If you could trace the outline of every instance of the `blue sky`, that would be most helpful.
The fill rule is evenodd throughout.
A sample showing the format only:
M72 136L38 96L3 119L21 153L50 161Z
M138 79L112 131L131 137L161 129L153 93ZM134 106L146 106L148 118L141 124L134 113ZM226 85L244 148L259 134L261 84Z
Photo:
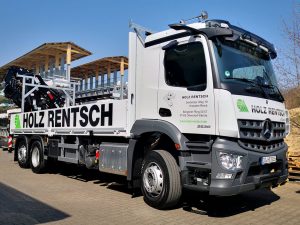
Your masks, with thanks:
M179 21L180 19L189 18L200 14L201 10L207 10L210 19L224 19L244 28L263 37L278 47L284 47L284 40L282 36L282 20L290 21L294 0L180 0L172 0L168 1L158 0L116 0L112 1L88 0L0 0L0 66L18 57L32 49L46 42L65 41L72 41L94 53L94 54L73 64L76 65L106 56L123 55L128 55L128 23L130 19L137 23L157 31L166 29L168 24Z

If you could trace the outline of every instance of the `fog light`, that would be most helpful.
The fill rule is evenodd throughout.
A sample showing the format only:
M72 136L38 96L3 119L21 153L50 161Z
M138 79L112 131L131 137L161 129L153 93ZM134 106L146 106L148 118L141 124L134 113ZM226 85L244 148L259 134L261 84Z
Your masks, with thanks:
M228 170L242 169L242 160L243 156L234 154L227 153L223 152L219 152L219 157L222 167Z
M217 174L216 178L219 179L231 179L233 176L233 174L223 173L217 173Z

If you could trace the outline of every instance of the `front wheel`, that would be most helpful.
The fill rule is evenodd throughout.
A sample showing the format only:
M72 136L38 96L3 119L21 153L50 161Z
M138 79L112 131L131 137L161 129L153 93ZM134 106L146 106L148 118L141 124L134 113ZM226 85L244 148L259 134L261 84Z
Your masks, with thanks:
M144 161L142 169L142 183L141 187L145 202L149 205L155 208L160 209L164 209L173 207L177 205L181 197L182 191L179 168L173 156L169 152L162 150L154 150L149 152Z

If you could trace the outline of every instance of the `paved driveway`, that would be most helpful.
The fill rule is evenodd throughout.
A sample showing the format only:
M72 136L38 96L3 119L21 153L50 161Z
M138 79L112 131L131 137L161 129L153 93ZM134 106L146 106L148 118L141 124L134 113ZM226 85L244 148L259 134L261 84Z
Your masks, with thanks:
M300 184L294 183L289 183L272 191L264 190L255 191L237 196L222 198L210 198L196 194L186 197L187 203L173 210L163 211L156 210L146 205L141 196L133 198L130 191L123 185L111 182L115 179L122 183L122 179L111 176L101 176L95 171L89 171L70 165L60 167L42 175L33 174L30 169L21 169L16 162L13 162L13 155L6 152L0 151L0 224L66 224L81 224L85 225L96 224L156 224L191 224L195 225L206 224L240 224L300 224Z

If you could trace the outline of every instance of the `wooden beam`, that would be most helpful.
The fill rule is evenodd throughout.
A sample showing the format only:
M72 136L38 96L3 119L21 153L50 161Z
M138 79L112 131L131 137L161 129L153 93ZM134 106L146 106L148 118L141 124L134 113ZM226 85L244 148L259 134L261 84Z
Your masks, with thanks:
M40 70L39 64L35 64L35 74L39 74L39 70Z
M52 51L53 52L45 50L40 50L38 51L37 51L25 57L27 58L25 59L30 58L35 58L39 56L37 55L41 55L48 56L46 55L51 56L55 56L56 53Z
M71 53L82 54L84 54L82 52L72 49L71 48ZM67 50L67 48L59 47L55 47L56 49L66 52Z
M45 61L45 71L47 72L49 69L49 57L47 54Z
M29 70L33 69L32 68L32 63L30 62L28 62L26 68Z
M121 64L122 59L123 59L123 62L124 60L124 59L125 58L121 58L121 61L116 60L112 59L107 59L105 60L113 63ZM124 63L124 65L128 66L128 64L129 63L125 62Z
M120 75L123 76L124 76L124 58L121 58L120 71Z
M55 68L58 68L60 63L60 54L58 53L56 53L55 58Z
M107 74L108 78L110 78L111 72L111 67L109 63L107 66Z
M71 44L68 44L67 47L66 60L66 64L69 64L70 66L71 62Z

